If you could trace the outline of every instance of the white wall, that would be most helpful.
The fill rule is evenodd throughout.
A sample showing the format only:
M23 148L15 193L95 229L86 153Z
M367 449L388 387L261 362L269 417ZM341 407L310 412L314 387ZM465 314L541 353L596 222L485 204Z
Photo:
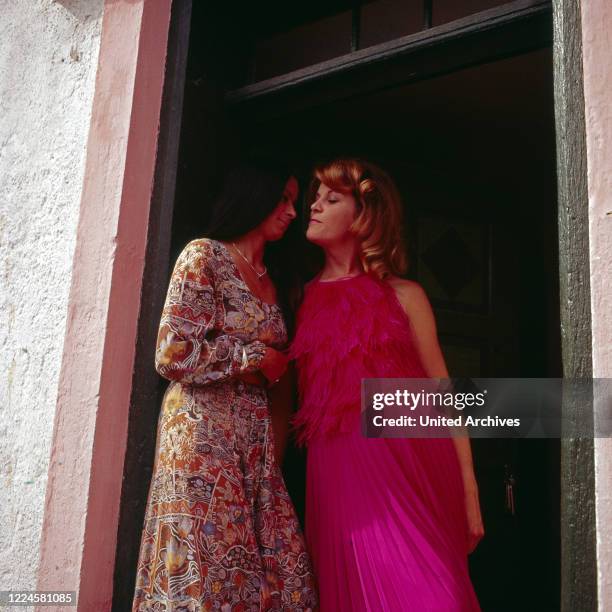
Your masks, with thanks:
M0 365L0 551L0 589L35 588L40 535L50 447L63 344L73 256L102 19L103 0L0 0Z
M612 378L612 157L612 76L610 70L612 54L612 39L609 34L612 27L612 7L609 0L590 0L581 3L582 35L589 204L589 233L591 288L591 307L593 338L593 377ZM595 470L598 590L599 612L612 612L612 440L608 438L595 439Z

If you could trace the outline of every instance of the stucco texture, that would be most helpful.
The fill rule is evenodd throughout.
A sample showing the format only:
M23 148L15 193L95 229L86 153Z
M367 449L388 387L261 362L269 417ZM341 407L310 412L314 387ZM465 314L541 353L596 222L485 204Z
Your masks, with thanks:
M49 456L63 346L68 298L98 53L103 0L62 1L38 0L19 2L0 0L0 358L3 370L0 379L0 490L0 589L33 589L35 585Z
M612 161L612 75L610 69L610 59L612 55L612 39L609 34L612 24L612 7L608 0L590 0L581 4L586 133L587 141L587 162L589 201L589 235L591 278L591 307L593 336L593 376L598 377L612 377L612 291L610 287L612 276ZM612 610L612 441L609 437L595 440L596 513L597 529L598 612L608 612Z

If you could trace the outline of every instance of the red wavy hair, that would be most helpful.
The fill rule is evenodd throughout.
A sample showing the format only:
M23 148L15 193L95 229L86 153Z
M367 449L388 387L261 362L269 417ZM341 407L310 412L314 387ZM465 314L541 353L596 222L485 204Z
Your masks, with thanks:
M350 229L357 239L360 245L361 262L366 272L374 272L381 280L391 275L403 275L406 271L408 264L403 238L401 197L394 182L386 172L374 164L357 158L339 158L316 167L306 196L308 207L314 202L319 185L323 183L332 190L353 195L357 208L357 215Z

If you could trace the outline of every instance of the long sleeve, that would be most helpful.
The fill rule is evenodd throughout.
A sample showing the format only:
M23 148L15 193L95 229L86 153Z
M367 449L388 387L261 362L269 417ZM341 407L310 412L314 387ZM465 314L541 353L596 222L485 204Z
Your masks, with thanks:
M155 356L155 367L158 373L167 379L193 385L204 385L223 380L241 373L255 371L259 368L266 346L260 341L245 343L238 338L215 328L215 322L217 306L215 300L212 245L205 239L191 241L181 253L175 265L170 281L165 304L162 312Z

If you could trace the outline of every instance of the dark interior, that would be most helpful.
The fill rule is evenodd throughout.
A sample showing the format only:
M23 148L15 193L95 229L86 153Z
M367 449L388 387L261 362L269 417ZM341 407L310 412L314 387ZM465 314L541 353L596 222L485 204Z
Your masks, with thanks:
M423 284L435 309L440 339L451 375L493 377L561 377L555 153L551 47L544 45L537 51L489 61L426 79L343 97L341 92L301 108L286 108L282 113L259 115L227 102L226 92L256 80L345 52L345 31L339 26L328 31L322 22L339 18L352 4L312 2L299 8L281 10L274 2L257 12L232 15L206 3L194 3L172 235L172 262L187 241L201 235L218 181L225 167L247 150L270 151L290 159L303 186L315 162L339 154L359 155L380 164L396 179L404 200L407 240L412 264L408 275ZM559 440L474 440L473 447L487 535L470 559L471 574L484 611L560 609ZM291 447L284 467L287 484L299 514L303 517L304 454ZM283 58L273 46L290 32L310 29L313 37L293 48L307 48L307 41L323 41L319 50L307 49L308 58ZM456 2L434 2L433 25L465 16L456 13ZM373 34L362 31L362 41L395 36L391 18ZM506 479L510 474L515 480L516 514L506 508ZM466 14L502 3L481 0L462 4ZM364 3L373 16L384 5L402 11L398 1ZM422 3L415 3L413 27L417 31L422 20ZM324 80L318 86L323 92L327 86Z

